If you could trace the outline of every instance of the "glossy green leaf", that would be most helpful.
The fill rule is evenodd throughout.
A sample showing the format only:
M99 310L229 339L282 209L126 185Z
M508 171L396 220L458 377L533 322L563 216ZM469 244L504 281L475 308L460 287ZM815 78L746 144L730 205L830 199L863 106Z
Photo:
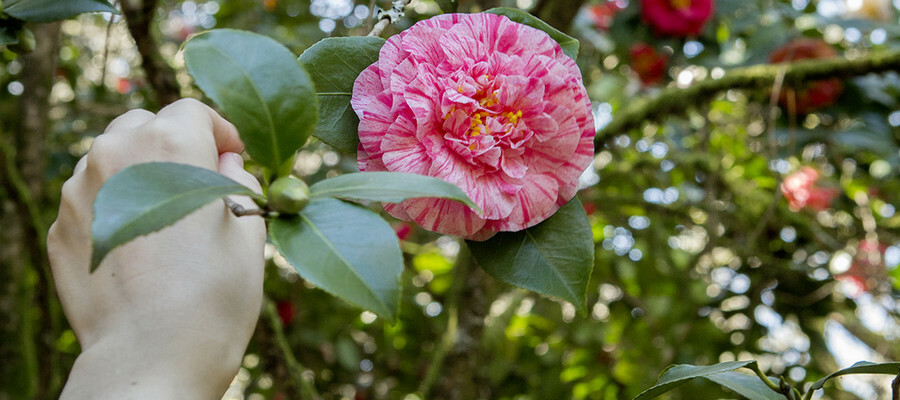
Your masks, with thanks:
M661 375L656 385L639 394L634 400L653 399L693 379L704 377L749 366L756 363L756 361L732 361L706 366L682 365L684 364L670 366Z
M391 321L395 319L399 302L400 288L400 277L403 267L403 261L398 239L389 225L378 215L364 208L332 198L316 198L297 217L273 219L269 227L272 242L302 277L326 291L349 302L371 311Z
M847 368L835 372L817 381L810 387L810 391L821 389L828 380L842 375L855 374L884 374L895 375L900 374L900 362L875 363L864 361L860 361Z
M118 14L118 10L105 0L7 0L3 2L3 11L11 16L23 20L37 22L50 22L70 18L83 13L98 12L109 12Z
M526 25L542 31L546 33L561 46L563 52L572 59L576 59L579 48L579 44L578 40L558 30L536 17L524 11L518 9L502 7L495 7L484 12L507 16L512 21Z
M250 32L226 29L218 29L195 36L185 44L184 53L186 65L196 84L215 102L238 129L247 151L254 160L274 171L291 158L296 151L304 144L315 126L318 112L317 101L311 78L288 49L271 38Z
M93 242L91 271L97 268L104 257L114 248L142 235L152 233L172 224L205 205L229 194L256 195L252 190L214 171L189 165L165 162L153 162L133 165L113 175L100 189L94 203L94 215L91 227Z
M388 202L399 202L411 198L422 197L445 198L458 201L478 210L479 208L463 191L456 186L438 178L416 174L393 172L362 172L341 175L336 177L320 181L312 185L310 189L312 197L335 197L358 200L366 200Z
M755 374L751 375L742 373L735 371L727 371L710 375L704 376L705 378L731 390L750 400L785 400L785 397L780 393L770 388ZM774 378L770 378L774 383L778 384L778 379Z
M593 266L594 246L591 229L583 208L576 196L548 219L533 227L517 232L501 232L484 242L467 241L473 257L484 270L501 281L546 295L572 302L581 312L586 312L586 296L587 288Z
M353 85L360 72L377 60L385 39L377 37L357 36L323 39L306 50L300 55L299 60L309 73L315 86L319 102L319 120L313 135L322 141L341 151L355 154L359 141L357 132L359 120L350 105Z

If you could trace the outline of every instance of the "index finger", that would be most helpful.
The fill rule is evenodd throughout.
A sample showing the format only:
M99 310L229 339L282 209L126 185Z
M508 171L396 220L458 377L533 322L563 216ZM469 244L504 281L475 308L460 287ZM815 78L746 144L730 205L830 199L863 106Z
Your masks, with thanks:
M207 124L211 128L218 153L220 154L228 152L241 153L244 149L244 145L240 138L237 128L210 107L195 99L188 98L177 101L163 108L157 113L157 117L168 118L182 118L183 121L191 121L196 120L196 115L207 115L209 119L203 119L200 123Z

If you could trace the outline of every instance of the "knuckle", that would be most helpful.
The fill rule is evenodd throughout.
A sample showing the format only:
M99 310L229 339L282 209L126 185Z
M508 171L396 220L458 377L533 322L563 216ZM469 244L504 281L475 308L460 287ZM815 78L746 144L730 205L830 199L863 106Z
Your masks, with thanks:
M94 179L101 182L105 180L127 164L128 156L121 141L114 135L100 135L94 141L89 152L84 171L88 179Z

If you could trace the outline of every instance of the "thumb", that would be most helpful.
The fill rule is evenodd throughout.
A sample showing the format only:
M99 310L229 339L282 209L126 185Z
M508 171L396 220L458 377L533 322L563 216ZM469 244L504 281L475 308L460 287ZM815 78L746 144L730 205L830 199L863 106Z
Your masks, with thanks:
M232 152L225 152L219 155L218 166L218 172L223 175L251 189L257 193L261 194L262 190L257 178L243 169L243 159L239 154ZM248 204L243 204L245 207L253 204L249 198L243 197L235 200L241 203L248 202Z

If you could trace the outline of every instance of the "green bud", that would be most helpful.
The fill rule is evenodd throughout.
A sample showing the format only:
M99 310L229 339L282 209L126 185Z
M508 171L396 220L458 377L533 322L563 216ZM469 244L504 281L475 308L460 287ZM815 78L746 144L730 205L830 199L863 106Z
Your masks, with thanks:
M272 210L284 214L298 214L310 201L310 191L306 183L294 176L286 176L277 179L270 185L268 193L268 207Z
M13 44L7 45L8 49L18 54L26 54L31 52L35 50L36 40L34 35L28 28L23 27L15 34L18 42Z

